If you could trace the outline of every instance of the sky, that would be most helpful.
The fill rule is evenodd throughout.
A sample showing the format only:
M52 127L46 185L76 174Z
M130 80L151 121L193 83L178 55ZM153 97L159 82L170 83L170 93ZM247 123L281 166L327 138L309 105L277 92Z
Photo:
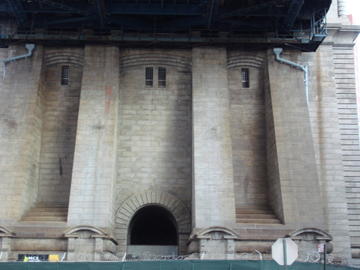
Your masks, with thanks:
M354 24L360 24L360 0L347 0L347 13L353 14Z
M358 106L360 102L360 37L358 37L356 41L355 50L354 49L355 57L355 61L356 79L357 99ZM355 24L360 25L360 0L347 0L346 5L347 3L347 12L348 14L352 14L353 20L353 24ZM360 125L360 107L359 105L358 107L358 115L359 127Z

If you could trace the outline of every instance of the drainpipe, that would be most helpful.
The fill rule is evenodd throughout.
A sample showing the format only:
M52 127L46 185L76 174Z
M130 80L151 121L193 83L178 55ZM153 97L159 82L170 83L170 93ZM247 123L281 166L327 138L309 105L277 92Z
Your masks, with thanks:
M308 106L309 104L309 75L308 66L304 65L304 66L291 61L284 58L280 58L282 57L280 56L283 51L283 49L281 48L274 48L273 51L276 57L276 61L280 62L281 63L287 64L296 68L303 71L304 73L304 80L305 88L306 100Z
M32 56L33 51L35 47L35 44L25 44L25 48L26 48L28 52L25 54L17 56L15 56L2 60L3 64L4 71L3 76L5 79L6 69L6 64L20 59L25 58Z
M263 256L261 252L256 249L254 251L259 255L261 262L263 260Z

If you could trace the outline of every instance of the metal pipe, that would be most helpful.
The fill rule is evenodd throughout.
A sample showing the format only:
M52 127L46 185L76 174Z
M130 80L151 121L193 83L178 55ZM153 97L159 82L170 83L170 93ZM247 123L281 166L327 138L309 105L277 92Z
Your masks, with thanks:
M27 53L26 54L10 57L3 60L2 59L4 71L3 76L5 79L6 69L6 64L20 59L25 58L32 56L33 52L33 51L35 48L35 44L25 44L25 48L27 49Z
M299 64L291 61L280 56L283 51L283 49L281 48L274 48L273 51L276 57L276 61L286 64L287 64L296 68L303 71L304 73L304 80L305 88L306 100L308 106L309 104L309 75L308 66Z
M66 252L64 252L63 256L62 256L60 261L63 262L66 256Z
M263 260L263 256L261 252L256 249L254 251L259 255L261 262Z
M122 258L122 262L125 262L126 260L127 253L125 252Z

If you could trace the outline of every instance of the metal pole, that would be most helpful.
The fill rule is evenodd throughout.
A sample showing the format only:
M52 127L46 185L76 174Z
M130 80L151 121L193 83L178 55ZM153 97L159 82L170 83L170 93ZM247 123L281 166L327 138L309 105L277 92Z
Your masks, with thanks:
M285 270L287 269L287 249L286 242L286 238L284 238L282 239L283 245L283 252L284 262Z
M324 243L324 248L323 252L324 260L323 270L326 270L326 243Z

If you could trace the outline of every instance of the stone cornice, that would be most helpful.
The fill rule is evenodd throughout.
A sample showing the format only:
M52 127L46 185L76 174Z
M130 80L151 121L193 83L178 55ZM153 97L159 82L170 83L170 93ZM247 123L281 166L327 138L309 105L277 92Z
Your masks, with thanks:
M323 45L330 45L337 46L335 45L344 46L351 46L351 47L355 45L354 41L360 32L360 25L345 25L338 23L329 23L327 26L328 35L327 37L322 44Z

